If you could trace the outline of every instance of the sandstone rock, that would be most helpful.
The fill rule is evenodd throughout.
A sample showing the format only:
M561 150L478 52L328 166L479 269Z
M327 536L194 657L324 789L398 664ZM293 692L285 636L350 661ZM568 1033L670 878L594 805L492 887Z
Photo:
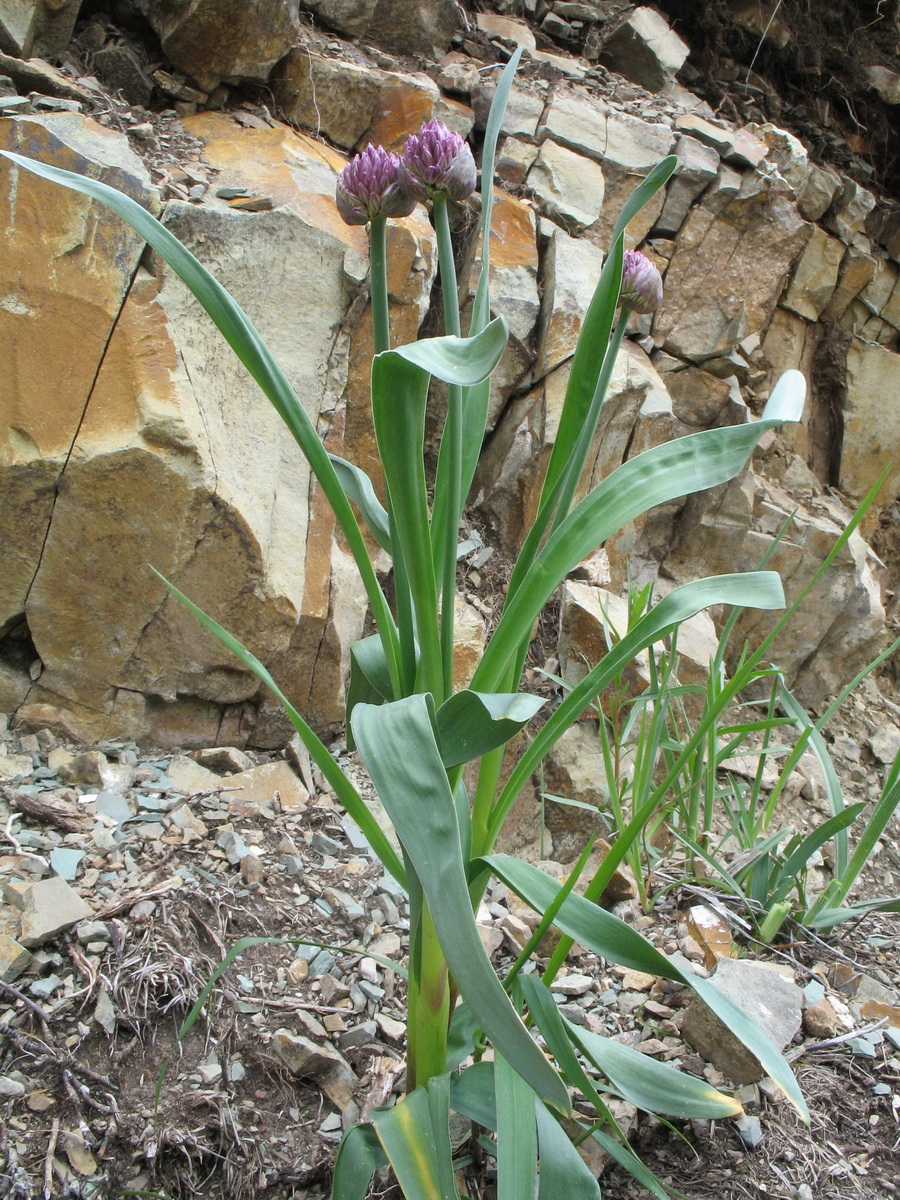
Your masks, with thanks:
M676 128L715 149L726 162L742 168L756 168L766 155L767 149L766 144L747 130L720 127L703 117L693 113L689 113L679 117L676 121Z
M41 945L55 935L80 921L93 917L93 910L65 881L56 875L31 885L24 897L24 906L20 920L20 935L18 939L22 946L32 948Z
M329 28L348 35L353 38L358 38L367 32L372 21L378 0L301 0L301 7L312 12Z
M576 232L595 223L599 218L603 201L605 183L603 170L599 165L549 139L542 144L535 162L528 174L528 184L540 202L542 213L571 232Z
M211 92L219 83L265 82L274 67L294 45L299 27L296 3L286 0L172 0L160 5L153 0L138 0L138 7L147 18L159 37L164 51L171 63L191 76L205 92Z
M866 219L875 207L875 198L872 193L848 177L843 177L841 187L824 219L824 224L848 244L858 244L863 250L868 249L869 243L865 233Z
M407 76L313 54L299 47L286 57L273 82L274 91L285 117L292 122L323 134L345 149L361 148L368 140L394 150L402 148L407 134L416 131L422 122L431 118L439 96L438 88L425 76Z
M9 984L13 983L27 967L32 957L29 951L8 935L0 932L0 981Z
M815 226L795 268L793 276L781 303L785 307L810 320L818 320L829 304L836 288L845 248L841 241L829 236L820 226Z
M837 1036L844 1031L840 1016L827 998L823 998L806 1009L803 1014L803 1025L808 1035L817 1039L827 1039Z
M799 139L788 131L770 123L766 123L760 126L753 127L753 131L766 145L769 151L767 158L778 170L782 177L791 187L797 197L805 193L811 173L811 165L807 149ZM809 219L816 219L806 212L802 213Z
M523 21L503 15L488 12L478 14L477 19L478 28L490 37L499 39L522 47L527 50L532 51L536 50L536 40L528 24Z
M71 448L87 394L143 246L142 240L102 206L4 164L0 165L0 354L7 365L7 385L0 400L0 426L4 431L0 482L5 498L0 536L5 549L0 595L0 625L25 612L28 590L35 574L62 467ZM123 139L76 114L5 119L0 127L0 147L33 156L77 172L90 172L153 210L158 202L144 167Z
M574 354L582 324L600 277L603 264L603 253L591 243L583 239L575 239L558 227L551 226L542 257L543 277L542 309L539 329L536 370L539 377L546 375Z
M720 161L718 152L713 148L692 137L681 135L676 141L674 152L680 162L667 188L664 205L655 225L655 233L674 234L678 232L691 207L704 190L717 176Z
M553 140L578 155L596 160L602 168L604 189L601 220L592 228L591 239L606 251L613 225L640 177L646 174L668 153L673 137L667 126L653 124L567 90L559 90L555 95L542 127ZM626 246L630 248L639 244L656 222L664 202L664 195L659 192L630 224L626 236Z
M897 308L894 312L893 298L897 293L898 278L900 273L895 265L879 258L875 263L875 269L872 279L859 291L859 299L865 304L869 311L877 316L884 316L886 321L893 317L895 323L900 323L900 298L898 298Z
M69 356L30 384L55 397L55 412L37 424L11 420L65 458L75 431L62 425L57 378L72 389L72 422L89 399L45 542L47 516L13 536L34 557L43 549L41 568L27 598L29 624L46 668L26 707L42 725L65 709L70 731L91 738L121 734L188 746L245 743L258 683L151 580L143 564L153 562L206 609L223 616L234 633L261 655L301 708L336 724L341 720L340 681L349 643L361 634L366 604L345 553L332 540L332 519L293 440L179 282L164 268L156 277L140 272L119 318L92 390L87 363L80 377ZM365 268L365 233L340 222L333 201L334 177L342 158L282 126L262 131L242 128L224 114L205 114L193 121L222 184L270 194L280 208L255 215L233 212L224 201L170 206L169 227L201 253L260 325L315 421L333 419L333 400L346 380L347 333L336 337ZM269 746L288 739L291 731L273 706L264 709L258 737ZM425 277L414 270L405 276L403 310L410 311L413 331L418 321ZM398 225L397 238L412 260L429 228L420 217ZM77 313L83 314L84 289L103 279L102 258L86 282L79 270ZM38 344L46 337L51 313L28 308ZM6 256L11 269L41 280L47 273L18 266ZM341 450L341 421L338 417L329 447ZM95 344L84 337L83 316L76 330L80 348ZM19 575L33 574L36 558L25 558ZM317 306L309 305L309 280L316 279ZM14 613L26 607L20 594L10 601ZM96 343L99 355L110 330L106 325ZM83 603L91 595L90 620Z
M842 318L861 291L872 282L876 268L876 259L865 251L851 245L847 249L842 262L837 287L827 308L828 314L838 318ZM868 318L868 314L861 305L853 307L858 312L861 322Z
M311 1078L317 1081L337 1075L344 1078L349 1082L355 1082L355 1075L343 1056L332 1046L326 1042L319 1045L306 1036L296 1034L284 1027L275 1031L273 1038L273 1046L277 1055L292 1073L303 1078Z
M757 1023L780 1050L788 1045L800 1028L802 992L796 985L765 964L722 957L711 979L714 985ZM756 1059L702 1001L695 1000L685 1014L681 1031L686 1040L705 1058L737 1084L752 1083L762 1078L764 1071Z
M734 959L738 957L737 949L732 939L730 927L723 917L708 905L697 904L691 906L688 911L686 923L689 936L693 938L703 951L705 966L712 971L722 958Z
M222 784L228 789L227 796L230 805L270 805L277 799L284 809L303 807L309 802L309 795L304 786L285 761L276 761L258 766L231 776Z
M3 0L0 4L0 48L13 55L26 59L32 56L53 58L59 56L68 46L81 5L81 0L12 0Z
M877 653L884 640L882 593L875 574L878 564L857 532L774 646L769 657L784 671L787 682L801 702L816 708ZM722 523L724 504L715 517L704 518L686 539L679 553L698 555L692 573L714 574L724 570L755 570L787 516L797 508L796 502L773 484L747 478L754 516L736 514L728 519L730 528ZM768 567L781 575L788 603L809 580L830 550L850 514L833 500L817 499L815 512L798 509L785 539L773 552ZM772 627L773 615L746 609L739 620L732 645L737 646L746 638L755 643ZM669 557L665 566L678 578L684 578L674 556ZM762 526L765 532L747 528L751 523ZM733 484L725 497L735 492Z
M538 153L538 146L509 136L503 142L496 159L496 174L503 183L512 187L520 187L525 185L528 172L536 160Z
M841 179L832 168L827 168L811 162L809 172L806 182L798 193L797 200L799 210L806 219L813 221L819 220L830 207L835 196L841 188Z
M868 491L888 463L895 459L900 431L900 418L895 401L900 385L900 355L854 337L848 349L846 364L846 400L841 457L840 487L852 498L858 501ZM900 469L894 468L876 502L879 507L887 506L900 492Z
M648 91L659 92L674 78L688 56L689 47L671 28L663 16L655 9L647 7L635 8L604 42L599 60L613 70L638 83Z
M222 777L188 757L182 756L177 756L170 762L166 772L174 787L180 792L186 795L192 795L198 792L204 792L213 791L224 784Z
M728 179L720 210L715 202L693 209L678 236L674 252L666 273L664 298L654 323L654 339L673 355L698 362L722 354L751 334L763 332L779 299L785 277L811 234L811 227L800 219L784 184L751 173L742 180L738 193L731 198Z

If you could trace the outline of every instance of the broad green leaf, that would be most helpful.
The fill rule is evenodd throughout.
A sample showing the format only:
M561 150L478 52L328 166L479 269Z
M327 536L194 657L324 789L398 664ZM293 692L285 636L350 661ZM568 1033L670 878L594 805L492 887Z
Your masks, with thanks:
M705 1081L679 1071L665 1063L658 1062L635 1048L591 1032L566 1021L570 1036L624 1098L645 1111L682 1118L701 1119L717 1119L740 1115L742 1107L735 1099L719 1092Z
M497 1114L495 1093L494 1062L481 1061L470 1066L451 1082L451 1107L465 1117L484 1128L497 1131Z
M398 357L429 375L455 386L472 386L489 377L505 350L508 338L508 327L504 318L498 316L477 334L469 338L449 336L421 339L376 356L373 365L378 364L379 370L390 369L392 358Z
M285 375L252 322L221 284L166 227L128 196L96 180L5 151L0 152L8 160L42 178L87 195L110 208L132 226L170 266L196 297L244 366L272 404L299 445L335 513L361 575L381 636L387 640L396 675L396 633L391 615L369 559L366 543L341 482L314 426Z
M361 468L334 454L328 454L346 495L354 502L361 512L372 535L379 546L391 554L391 545L388 515L376 494L370 478Z
M539 1100L533 1100L537 1123L540 1165L538 1200L601 1200L601 1192L597 1181L559 1123ZM523 1190L515 1200L532 1194Z
M344 808L357 824L384 866L397 881L406 886L405 870L396 853L362 798L338 766L330 752L279 688L267 668L232 635L205 613L152 567L154 572L174 596L250 670L270 689L282 705L301 740Z
M465 690L452 695L437 711L436 718L442 761L449 768L470 761L507 742L526 725L544 704L543 698L528 693L479 693Z
M372 412L374 429L390 501L390 509L397 535L394 550L395 564L401 549L415 613L421 656L419 686L443 699L443 673L438 622L437 581L431 538L431 521L423 456L428 389L431 376L459 386L476 383L491 371L505 348L507 333L505 322L497 318L473 339L446 337L427 339L375 355L372 367Z
M350 750L355 749L350 726L350 717L355 706L360 703L381 704L394 698L389 674L381 640L376 634L350 645L350 667L346 695L345 713L347 744Z
M625 462L589 493L561 524L538 555L506 607L472 681L473 690L494 690L515 658L520 645L530 637L531 627L552 594L569 572L622 526L659 504L726 482L741 472L762 434L786 421L800 420L805 392L805 381L798 371L788 371L771 396L761 420L749 424L699 432L654 447Z
M553 922L565 934L595 953L609 960L685 984L693 989L757 1058L766 1072L781 1088L805 1121L809 1120L808 1111L796 1081L786 1061L768 1037L751 1018L719 991L712 979L706 980L685 971L630 927L580 895L570 894L563 902ZM480 860L537 912L542 913L553 901L561 887L559 883L531 864L504 855L489 855Z
M490 818L490 846L494 841L516 797L548 751L585 708L620 671L640 653L682 622L711 605L726 604L764 609L781 608L785 601L780 577L773 572L754 572L715 577L692 582L675 589L649 610L582 680L570 691L541 728L516 766L503 789Z
M419 1087L393 1107L373 1110L371 1121L405 1196L417 1200L459 1200L454 1180L448 1130L449 1110L449 1078L444 1076L433 1079L428 1088Z
M473 1053L476 1035L481 1027L465 1003L458 1003L452 1013L447 1043L447 1070L451 1071L458 1067L462 1061Z
M537 1175L537 1136L535 1116L535 1096L532 1090L502 1055L496 1055L494 1076L497 1114L497 1169L498 1175L497 1200L520 1200L534 1195Z
M569 1112L569 1095L516 1014L491 965L477 931L469 897L454 800L436 742L429 709L430 697L416 695L382 706L358 705L352 719L354 737L362 758L424 890L440 944L458 991L495 1045L539 1095L564 1112Z
M388 1165L388 1160L381 1146L374 1128L370 1123L352 1126L341 1140L333 1171L331 1200L366 1200L369 1194L369 1186L372 1176L377 1169Z

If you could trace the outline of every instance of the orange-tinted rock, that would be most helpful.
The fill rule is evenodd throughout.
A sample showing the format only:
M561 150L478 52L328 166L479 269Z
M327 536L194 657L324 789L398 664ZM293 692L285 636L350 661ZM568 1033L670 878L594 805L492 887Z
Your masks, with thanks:
M169 0L163 5L150 0L139 0L138 5L158 35L167 58L177 67L188 74L208 93L222 82L265 82L274 67L294 45L299 27L296 4L288 0Z

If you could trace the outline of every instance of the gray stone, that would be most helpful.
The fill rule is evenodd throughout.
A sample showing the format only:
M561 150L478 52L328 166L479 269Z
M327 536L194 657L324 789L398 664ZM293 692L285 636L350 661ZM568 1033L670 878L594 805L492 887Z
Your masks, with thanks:
M49 857L51 866L54 872L64 880L70 881L76 878L80 864L85 855L85 851L62 847L51 850Z
M126 44L114 44L103 48L93 54L92 59L94 71L107 88L112 91L119 91L127 102L132 105L146 107L150 101L154 90L154 81L143 68L138 57L132 48Z
M120 825L131 818L135 814L130 802L123 796L113 792L101 791L97 796L95 803L97 814L113 820Z
M784 1049L800 1030L803 993L795 984L767 966L744 960L721 958L711 980L717 989L753 1019L768 1036L778 1049ZM763 1077L764 1071L757 1060L699 998L686 1011L682 1026L682 1035L699 1053L737 1084L753 1083Z
M604 43L600 59L605 65L652 92L659 92L674 78L688 56L689 47L671 28L666 20L657 10L646 7L638 7L631 12L627 18Z
M53 0L52 4L44 0L0 0L0 49L24 59L43 57L49 58L61 55L69 44L82 0Z
M54 876L31 885L24 897L24 907L21 917L21 931L19 939L23 946L30 948L41 945L56 934L81 921L93 917L93 911L63 879Z
M16 1098L25 1094L26 1088L22 1082L5 1075L0 1076L0 1096L11 1098Z
M340 1034L338 1038L338 1044L343 1051L360 1048L377 1039L378 1029L375 1020L366 1020Z
M875 758L883 764L892 764L900 751L900 730L895 723L885 723L870 737L870 747Z
M110 1037L114 1035L117 1024L117 1020L114 1005L106 989L102 988L98 996L93 1016L94 1021L101 1026Z
M32 982L29 986L29 993L37 999L43 1000L49 999L62 983L61 977L54 973L51 974Z
M575 973L559 977L551 984L551 991L555 993L570 997L581 996L590 991L593 986L594 981L592 977L580 974Z

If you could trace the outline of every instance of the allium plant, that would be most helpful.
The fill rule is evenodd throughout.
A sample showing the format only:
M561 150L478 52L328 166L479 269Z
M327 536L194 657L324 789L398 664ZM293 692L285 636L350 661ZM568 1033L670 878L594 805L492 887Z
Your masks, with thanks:
M620 216L572 364L568 389L536 516L516 562L502 614L468 688L456 690L453 681L455 575L460 523L486 427L490 375L507 343L505 322L491 317L489 243L494 153L516 59L501 77L483 146L481 268L467 337L461 337L447 205L468 195L476 180L471 152L461 138L432 121L410 139L399 165L377 148L367 150L340 175L339 210L352 223L368 217L372 252L371 291L376 351L371 374L373 423L385 484L384 505L360 468L327 453L286 377L239 306L168 230L127 197L98 182L7 153L12 163L104 202L131 223L185 281L287 424L329 499L367 591L377 632L354 647L348 694L349 731L396 832L402 852L397 855L363 798L260 662L179 592L172 590L280 698L305 746L385 867L408 891L410 915L406 1095L346 1133L334 1168L334 1200L363 1200L375 1170L389 1165L408 1200L458 1200L462 1185L455 1171L467 1146L452 1146L447 1126L451 1109L471 1120L480 1149L496 1155L498 1200L599 1198L599 1186L570 1138L593 1138L658 1196L667 1194L620 1135L603 1097L618 1094L641 1108L679 1117L714 1118L740 1114L738 1100L616 1041L572 1024L559 1012L549 991L561 954L540 974L535 949L549 924L603 958L691 986L744 1042L805 1116L804 1102L786 1062L759 1029L709 982L690 973L596 903L625 849L614 844L581 896L573 889L588 852L564 885L530 864L494 852L513 802L554 743L629 660L708 605L781 607L780 579L770 571L721 576L683 585L649 608L607 656L549 713L503 785L500 769L506 745L545 704L519 688L533 623L566 575L619 528L653 506L726 482L743 468L759 438L778 423L799 419L805 388L796 371L781 380L759 422L698 433L652 448L626 462L576 504L575 499L629 311L648 312L660 299L659 275L647 259L624 251L625 226L673 173L677 160L668 157L642 182ZM384 227L402 193L433 205L447 335L391 348L385 280ZM482 944L473 915L493 875L540 914L537 930L511 969L498 975ZM424 440L431 377L448 383L450 399L440 449L433 503L426 487ZM395 602L391 608L371 563L358 513L393 563Z

